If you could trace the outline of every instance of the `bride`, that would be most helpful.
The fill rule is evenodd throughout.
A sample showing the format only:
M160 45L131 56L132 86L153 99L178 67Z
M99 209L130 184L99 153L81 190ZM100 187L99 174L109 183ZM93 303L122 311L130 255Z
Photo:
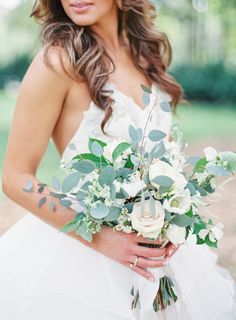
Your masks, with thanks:
M149 0L91 0L87 1L71 0L39 0L35 5L32 14L38 22L42 22L42 47L33 60L23 80L18 94L15 113L4 164L3 181L3 190L8 197L26 209L28 213L7 231L0 239L0 320L7 320L71 319L92 320L156 319L179 320L235 320L235 285L228 272L217 265L217 256L206 247L196 245L193 238L179 248L171 244L163 249L140 247L136 235L116 232L106 226L89 244L73 232L66 234L57 230L74 217L74 210L63 209L58 202L54 213L46 206L38 208L39 194L22 192L26 180L32 180L36 188L39 181L35 175L51 136L61 156L61 161L66 163L78 152L86 152L88 136L100 137L104 140L111 137L128 139L128 125L132 124L142 127L148 115L142 101L141 83L147 86L164 101L170 101L174 108L183 96L181 88L166 72L171 56L171 49L167 38L154 30L154 7ZM155 270L160 270L168 264L178 287L179 300L164 311L155 313L151 303L156 286ZM158 109L152 119L152 126L169 133L172 116ZM130 289L135 282L140 290L140 308L132 309ZM147 239L142 238L142 243L149 243ZM77 149L70 148L72 141Z

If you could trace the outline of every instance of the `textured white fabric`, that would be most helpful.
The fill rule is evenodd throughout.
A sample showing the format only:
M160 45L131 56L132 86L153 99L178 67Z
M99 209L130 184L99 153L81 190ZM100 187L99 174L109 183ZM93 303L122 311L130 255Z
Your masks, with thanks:
M152 283L120 264L87 247L78 241L47 224L29 212L7 231L0 239L0 320L65 320L69 319L90 320L96 319L101 320L236 320L235 284L228 271L217 266L217 256L208 247L195 245L193 236L176 252L165 269L153 269L156 281ZM109 138L103 135L100 129L100 122L104 113L94 103L90 104L89 108L85 113L81 124L71 141L77 146L77 151L66 147L62 157L67 163L78 152L86 152L88 137L93 135L104 140L111 140L115 138L128 138L128 125L132 124L138 127L143 127L148 115L148 109L143 110L131 99L118 90L114 84L110 83L106 86L114 90L113 95L115 102L113 109L113 116L105 128L114 136ZM163 272L171 275L178 289L179 301L165 312L156 314L152 308L152 301L155 294L159 279ZM169 132L171 121L171 115L158 109L152 119L149 130L155 128ZM133 285L140 291L141 309L131 310L132 297L130 291ZM168 100L169 96L160 91L154 83L151 87L159 96L162 101ZM147 108L151 107L156 96L152 96L151 102Z

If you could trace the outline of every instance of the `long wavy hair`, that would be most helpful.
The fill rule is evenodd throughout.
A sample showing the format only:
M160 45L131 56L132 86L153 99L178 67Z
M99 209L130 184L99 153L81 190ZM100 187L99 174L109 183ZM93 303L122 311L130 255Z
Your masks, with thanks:
M103 88L108 80L109 74L115 70L115 65L112 59L107 52L102 40L90 27L77 25L66 15L60 1L56 0L40 0L35 2L31 15L41 24L41 34L42 44L45 46L44 57L47 63L49 63L48 51L51 46L58 45L64 49L69 57L69 61L73 71L73 77L79 81L82 79L88 84L91 98L98 107L105 111L104 118L101 123L101 128L104 134L104 126L112 114L112 106L113 100L108 93L108 91ZM164 33L158 32L155 27L156 10L154 5L149 0L120 0L118 12L118 32L121 39L126 39L129 46L132 58L136 66L149 80L157 83L159 87L169 94L172 98L171 104L174 111L178 103L183 97L183 91L180 85L166 72L171 62L172 56L172 51L171 46L167 37Z

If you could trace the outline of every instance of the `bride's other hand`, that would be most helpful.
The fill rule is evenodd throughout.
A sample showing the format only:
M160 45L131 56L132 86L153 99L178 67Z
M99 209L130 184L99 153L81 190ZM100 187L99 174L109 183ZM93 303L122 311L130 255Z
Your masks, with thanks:
M150 271L146 268L156 268L165 266L170 258L178 248L171 244L170 244L164 248L149 248L145 246L140 245L139 243L161 244L159 241L149 241L149 240L137 235L136 233L130 233L130 234L118 231L113 231L113 229L109 227L104 226L102 231L94 235L91 243L87 245L93 249L118 262L127 267L132 268L133 271L136 272L151 281L154 281L154 277ZM136 266L134 264L136 257L139 257L138 262ZM153 258L160 258L159 260Z

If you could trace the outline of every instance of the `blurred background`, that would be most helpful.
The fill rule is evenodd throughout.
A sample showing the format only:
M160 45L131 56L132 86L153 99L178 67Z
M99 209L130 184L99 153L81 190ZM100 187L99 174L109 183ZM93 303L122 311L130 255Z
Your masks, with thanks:
M167 34L173 47L173 62L169 72L182 84L189 104L179 106L174 122L179 122L189 145L187 150L189 154L201 154L204 147L210 145L219 150L229 149L236 152L236 10L236 0L221 1L217 0L156 0L155 3L158 14L156 22L157 28ZM34 1L27 0L12 0L8 1L0 0L0 36L1 40L0 59L0 179L1 177L3 159L15 106L15 101L20 83L32 59L40 47L39 34L39 28L33 20L29 17ZM236 280L236 202L234 196L236 188L236 181L232 180L224 184L220 181L222 196L209 208L217 221L223 221L225 228L225 234L218 251L220 264L227 267ZM2 234L24 215L25 211L5 197L0 188L0 235ZM60 159L51 140L37 175L43 182L50 183L50 177L54 175L61 177L58 167Z

